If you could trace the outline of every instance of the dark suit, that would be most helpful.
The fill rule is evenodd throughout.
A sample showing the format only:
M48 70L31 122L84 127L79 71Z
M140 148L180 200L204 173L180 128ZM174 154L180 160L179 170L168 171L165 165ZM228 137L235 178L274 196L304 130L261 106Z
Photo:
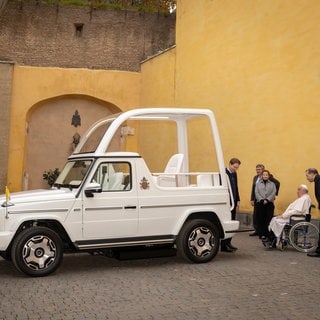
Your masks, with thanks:
M318 205L318 209L320 209L320 175L316 175L314 179L315 187L315 191L314 189L316 200L317 198ZM320 232L319 234L319 239L318 246L316 250L316 252L319 256L320 254Z
M236 220L236 210L237 204L240 200L239 192L238 187L237 173L236 172L232 173L226 168L226 172L228 176L229 177L232 194L234 201L234 207L231 211L231 216L232 220Z
M272 174L271 174L269 178L269 180L275 184L276 188L276 195L277 197L279 192L280 186L280 182L275 178L274 178Z
M231 211L231 218L232 220L236 220L236 212L237 204L240 200L239 192L238 189L237 176L236 172L233 173L228 170L228 168L226 168L226 174L228 175L230 183L231 190L234 201L234 207ZM229 239L221 240L221 251L226 251L231 252L238 249L231 245L231 239L233 238L227 238ZM231 203L231 196L230 198L230 205Z
M316 175L314 179L315 187L315 196L317 200L318 204L318 209L320 209L320 175Z
M254 202L253 211L252 220L254 229L257 230L256 214L256 210L257 206L255 196L255 189L257 181L260 176L258 175L257 175L253 177L252 188L251 192L250 201Z

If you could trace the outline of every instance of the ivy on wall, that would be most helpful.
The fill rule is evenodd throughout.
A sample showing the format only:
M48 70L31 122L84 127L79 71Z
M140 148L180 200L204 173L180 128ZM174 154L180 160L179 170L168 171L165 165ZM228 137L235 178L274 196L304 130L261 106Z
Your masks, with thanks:
M140 11L151 12L161 12L163 13L168 12L172 12L176 6L176 0L19 0L20 3L23 4L23 2L35 2L39 4L44 3L56 5L66 5L85 6L89 6L93 8L104 8L126 10ZM0 0L0 10L2 6L4 7L8 0ZM3 5L1 5L2 1Z

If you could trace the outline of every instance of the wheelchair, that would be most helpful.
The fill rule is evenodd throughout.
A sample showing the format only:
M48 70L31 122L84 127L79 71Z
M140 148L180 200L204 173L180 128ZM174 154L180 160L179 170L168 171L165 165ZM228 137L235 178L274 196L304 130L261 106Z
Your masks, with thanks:
M298 215L294 215L290 217L289 223L285 225L280 237L278 246L281 251L285 250L289 246L291 246L298 251L307 253L315 251L318 245L319 235L319 230L315 225L311 223L311 206L308 214L304 216Z

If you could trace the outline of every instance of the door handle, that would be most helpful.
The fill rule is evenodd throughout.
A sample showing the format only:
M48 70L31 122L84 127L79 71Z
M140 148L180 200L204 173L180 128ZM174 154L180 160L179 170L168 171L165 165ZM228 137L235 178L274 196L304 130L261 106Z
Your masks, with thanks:
M129 206L125 206L124 209L136 209L137 207L136 206L132 206L128 205Z

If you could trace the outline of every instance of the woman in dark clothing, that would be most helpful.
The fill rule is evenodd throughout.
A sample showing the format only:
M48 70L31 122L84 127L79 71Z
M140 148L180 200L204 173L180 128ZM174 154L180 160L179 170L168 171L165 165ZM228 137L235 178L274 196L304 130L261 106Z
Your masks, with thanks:
M274 183L270 179L270 173L268 170L264 170L262 174L262 180L257 183L255 189L255 196L257 204L256 213L257 232L258 232L260 238L263 238L267 236L269 232L268 229L269 224L273 216L274 212L274 201L276 193L276 187Z

